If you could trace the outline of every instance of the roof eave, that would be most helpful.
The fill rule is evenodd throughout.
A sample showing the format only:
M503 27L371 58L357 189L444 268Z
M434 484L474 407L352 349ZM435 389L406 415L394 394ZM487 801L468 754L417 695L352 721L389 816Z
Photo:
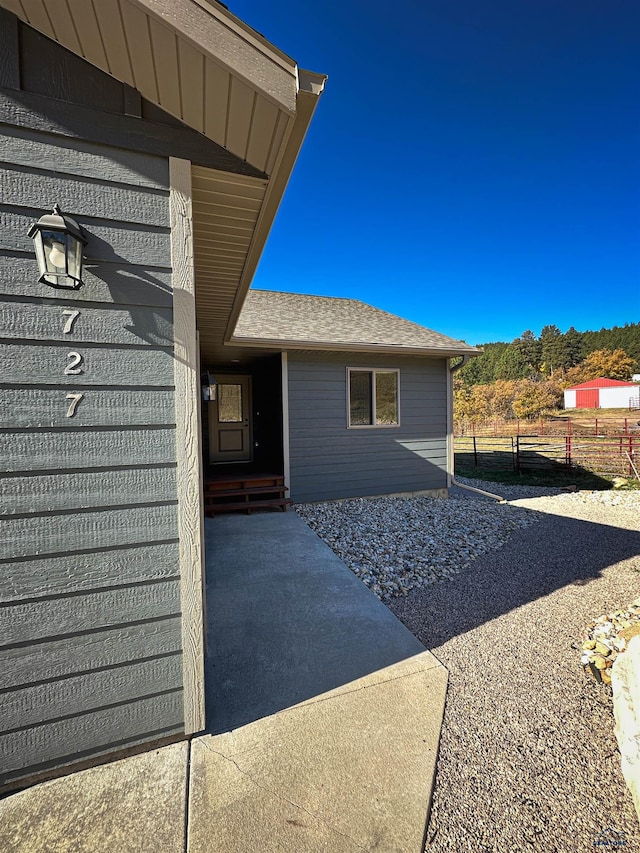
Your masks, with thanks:
M369 343L301 341L297 340L269 339L265 338L261 339L234 336L226 342L229 346L288 351L304 350L342 352L373 353L396 355L424 356L442 358L455 357L463 355L476 356L482 353L472 346L432 347L425 346L421 347L399 346Z
M230 342L259 261L303 143L327 79L326 75L299 70L300 87L297 98L297 110L295 119L290 125L289 130L281 149L280 155L270 179L244 267L240 283L224 336L225 342Z

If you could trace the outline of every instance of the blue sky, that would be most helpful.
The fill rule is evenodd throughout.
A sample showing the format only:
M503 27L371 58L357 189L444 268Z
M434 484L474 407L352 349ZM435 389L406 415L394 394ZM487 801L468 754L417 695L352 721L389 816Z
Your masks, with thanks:
M230 10L307 68L330 75L255 278L254 287L359 299L470 343L510 340L530 328L537 334L546 323L582 331L640 321L640 0L399 0L393 4L353 0L308 4L279 0L228 0Z

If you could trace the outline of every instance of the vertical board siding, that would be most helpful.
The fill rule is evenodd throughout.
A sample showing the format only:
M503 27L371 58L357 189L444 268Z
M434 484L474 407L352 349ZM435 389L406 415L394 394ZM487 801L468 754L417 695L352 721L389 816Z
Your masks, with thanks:
M288 353L288 387L290 475L291 498L299 502L409 492L446 487L446 442L447 360L377 355L317 353ZM347 428L347 371L349 367L400 369L400 423L399 427Z
M179 551L169 164L165 158L14 127L0 129L2 194L0 201L0 646L0 787L9 787L37 772L184 731L181 594ZM78 292L57 290L38 283L32 243L25 234L32 222L57 202L84 227L88 239L85 284Z

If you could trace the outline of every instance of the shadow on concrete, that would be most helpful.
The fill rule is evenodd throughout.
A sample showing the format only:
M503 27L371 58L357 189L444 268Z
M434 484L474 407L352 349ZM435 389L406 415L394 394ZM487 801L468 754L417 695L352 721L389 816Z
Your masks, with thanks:
M235 729L423 652L424 647L293 511L219 516L206 522L206 573L207 655L205 675L208 731L214 734Z
M640 533L620 528L557 515L545 514L540 521L521 531L501 548L482 555L460 574L448 581L412 592L405 599L394 599L388 606L427 648L436 648L455 636L465 633L488 621L568 585L583 586L601 575L603 570L621 561L640 555ZM618 601L615 606L627 603Z
M449 581L413 591L405 598L393 599L386 608L293 511L288 512L222 516L206 522L207 600L207 641L206 690L208 731L217 733L234 729L362 677L441 644L503 614L565 586L587 584L609 566L640 554L640 533L562 516L548 515L516 535L500 549L486 553ZM469 493L456 489L451 493L475 499Z

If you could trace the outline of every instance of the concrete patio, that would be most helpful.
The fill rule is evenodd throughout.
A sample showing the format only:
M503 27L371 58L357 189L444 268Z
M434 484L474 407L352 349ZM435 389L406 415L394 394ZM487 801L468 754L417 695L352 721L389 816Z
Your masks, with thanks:
M0 848L5 853L142 853L218 853L344 851L397 851L417 853L422 850L434 776L447 684L446 670L292 511L223 516L207 522L207 688L208 732L196 738L56 779L5 798L0 804Z

